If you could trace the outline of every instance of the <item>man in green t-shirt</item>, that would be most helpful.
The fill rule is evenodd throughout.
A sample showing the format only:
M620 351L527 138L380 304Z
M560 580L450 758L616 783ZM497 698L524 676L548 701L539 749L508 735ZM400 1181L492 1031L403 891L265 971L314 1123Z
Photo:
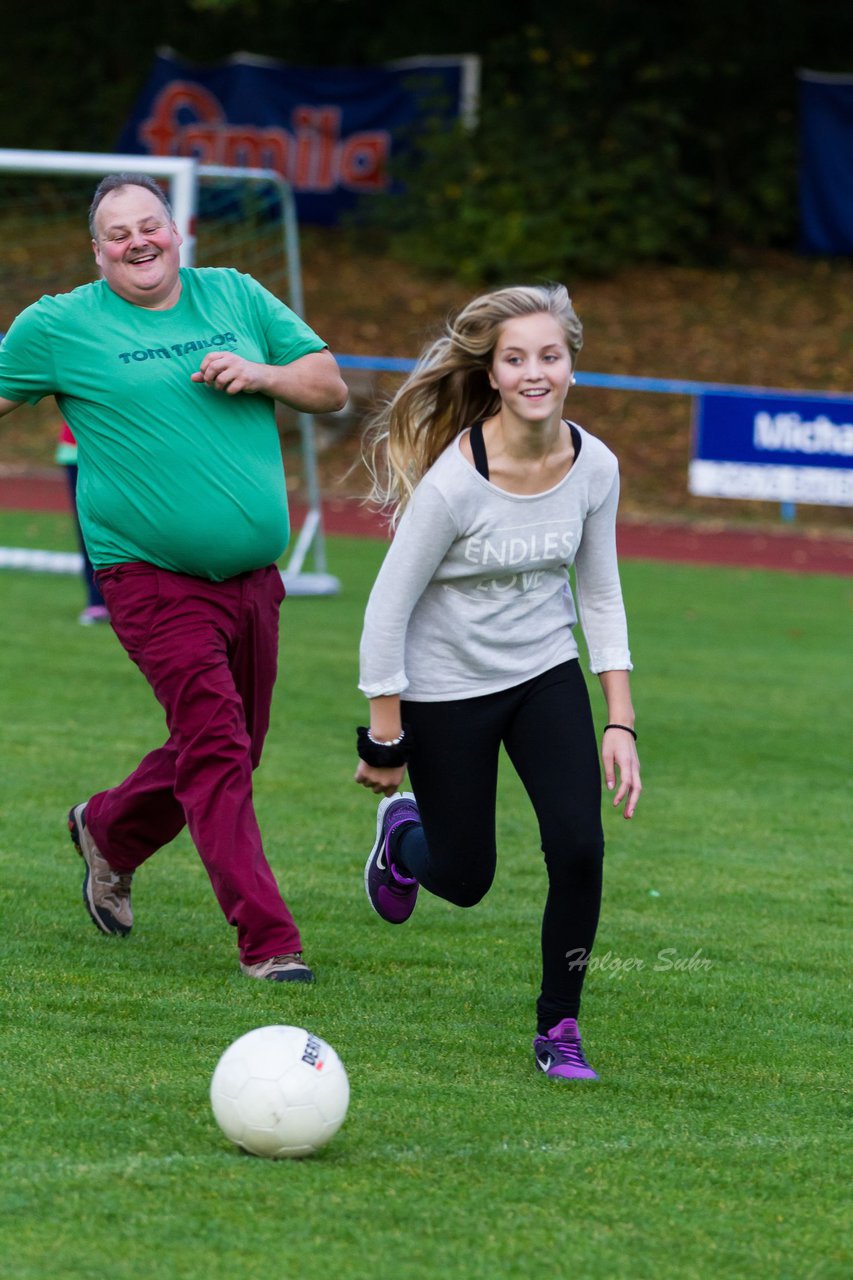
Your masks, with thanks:
M222 909L236 930L242 971L251 977L280 981L311 981L299 933L265 857L254 811L251 776L261 757L277 669L279 607L285 591L275 564L289 538L287 502L274 406L276 400L308 413L340 409L348 394L328 347L301 319L250 277L228 269L181 268L180 239L166 195L147 175L115 174L99 183L90 210L90 232L101 279L65 294L43 297L16 317L0 347L0 415L53 394L78 443L78 510L85 541L117 635L163 705L170 737L119 784L70 809L70 835L85 863L83 898L93 922L103 933L127 935L132 928L131 883L135 870L187 824Z

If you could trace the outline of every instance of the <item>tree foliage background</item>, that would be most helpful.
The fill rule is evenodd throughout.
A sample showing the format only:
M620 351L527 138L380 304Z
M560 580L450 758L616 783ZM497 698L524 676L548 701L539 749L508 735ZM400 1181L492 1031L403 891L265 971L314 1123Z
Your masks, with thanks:
M326 0L322 5L286 0L152 0L145 6L116 6L113 0L91 0L74 11L64 0L35 0L7 24L0 59L0 146L111 151L160 46L170 46L187 59L208 64L243 50L303 66L366 65L420 54L477 53L482 59L481 106L478 127L425 138L418 160L406 173L406 195L372 202L381 233L415 263L482 280L522 271L555 274L566 267L595 273L642 261L721 262L737 245L793 247L797 232L797 68L853 73L853 8L830 0L724 0L702 9L679 0L600 0L578 7L494 0L484 7L434 0L428 5L389 5L386 0Z

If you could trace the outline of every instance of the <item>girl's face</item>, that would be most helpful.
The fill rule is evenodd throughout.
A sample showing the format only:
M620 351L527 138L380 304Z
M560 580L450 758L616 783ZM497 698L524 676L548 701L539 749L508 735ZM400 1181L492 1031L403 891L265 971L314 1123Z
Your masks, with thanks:
M506 321L501 327L493 355L489 376L490 384L500 395L503 407L523 421L532 422L548 420L554 415L560 418L571 380L572 360L561 326L551 314L543 312Z

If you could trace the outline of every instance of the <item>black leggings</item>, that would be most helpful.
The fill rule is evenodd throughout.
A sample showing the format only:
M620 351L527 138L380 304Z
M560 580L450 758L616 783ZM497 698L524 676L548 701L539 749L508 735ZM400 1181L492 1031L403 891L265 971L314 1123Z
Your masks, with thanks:
M82 557L83 565L83 576L86 589L87 607L104 607L104 601L99 588L95 579L94 570L88 554L79 520L76 497L78 474L78 468L76 464L65 464L64 469L66 473L68 489L79 549Z
M600 911L604 844L601 817L601 773L587 688L578 660L570 661L516 687L498 693L448 702L403 702L403 718L412 730L414 749L408 771L424 825L403 828L392 852L428 891L463 908L479 902L493 883L496 865L495 814L499 749L502 743L530 798L537 817L549 884L542 925L542 987L537 1003L537 1023L540 1034L566 1017L577 1017L586 965L577 958L590 956Z

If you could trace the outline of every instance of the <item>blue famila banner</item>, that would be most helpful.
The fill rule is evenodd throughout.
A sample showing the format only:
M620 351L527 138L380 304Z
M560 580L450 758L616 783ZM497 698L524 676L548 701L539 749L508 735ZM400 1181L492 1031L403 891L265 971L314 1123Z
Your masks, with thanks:
M473 56L410 59L374 68L301 68L242 53L214 66L202 67L187 63L171 50L159 51L149 78L118 141L118 151L129 154L194 156L201 164L270 169L282 175L293 189L299 218L309 223L332 224L362 196L391 190L390 165L427 128L469 118L476 108L480 61Z
M801 248L806 252L832 256L853 255L853 75L827 74L805 70L799 73L800 146L799 173L799 191Z
M759 391L745 393L704 393L696 397L694 424L693 455L689 469L689 491L696 496L767 500L780 503L853 506L853 399L831 396L776 395Z

